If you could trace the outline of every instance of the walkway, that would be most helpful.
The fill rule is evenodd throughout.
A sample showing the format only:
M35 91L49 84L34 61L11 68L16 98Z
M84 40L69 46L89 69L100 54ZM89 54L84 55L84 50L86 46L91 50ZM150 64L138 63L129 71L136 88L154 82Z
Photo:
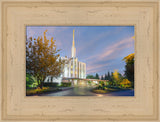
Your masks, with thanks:
M92 88L93 87L74 87L74 88L66 90L53 93L45 94L42 96L100 96L98 97L107 96L134 96L134 90L130 90L118 91L105 94L98 94L91 92Z

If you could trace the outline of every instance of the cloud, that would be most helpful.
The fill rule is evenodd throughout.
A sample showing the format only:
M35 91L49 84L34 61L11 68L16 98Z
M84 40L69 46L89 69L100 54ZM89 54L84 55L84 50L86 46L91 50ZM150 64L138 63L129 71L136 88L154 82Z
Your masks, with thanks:
M87 73L92 73L96 72L101 73L107 70L111 70L118 67L119 67L120 71L124 66L123 62L121 62L121 59L129 53L133 51L134 43L135 38L133 35L134 31L133 30L135 29L128 27L92 27L94 28L86 27L72 27L66 26L68 27L62 26L27 26L27 37L31 36L35 38L39 36L43 36L44 31L47 29L48 30L46 34L48 40L49 39L53 36L55 41L56 39L56 44L58 49L61 49L60 54L62 56L69 56L69 58L71 54L72 38L72 32L74 28L76 31L75 36L76 34L75 39L76 49L77 53L76 53L79 60L85 62L87 65Z
M95 36L96 37L92 36L95 37L87 41L86 39L85 44L86 45L82 44L84 45L80 47L82 48L78 48L77 53L80 55L84 53L85 51L86 53L86 50L90 52L93 51L94 47L93 45L97 45L95 44L100 42L97 42L102 38L107 36L111 34L111 32L107 32L109 31L105 32L104 32L100 34ZM85 42L83 40L80 41ZM92 45L91 43L92 41ZM86 34L87 34L87 33L86 32ZM91 40L91 41L90 42L90 40ZM91 50L88 50L89 49Z
M88 70L93 70L94 69L103 67L108 65L110 63L105 63L107 64L99 64L95 66L93 65L88 66L87 69Z
M116 43L113 45L109 47L106 47L103 51L102 53L92 56L91 56L85 59L87 60L96 59L97 58L98 59L102 59L107 57L119 50L121 50L125 48L127 48L133 45L131 44L134 40L133 41L132 37L126 39L119 41L121 42ZM112 55L112 57L113 56L115 55Z
M104 29L104 31L97 32L95 33L86 40L86 38L82 38L85 40L80 40L80 42L85 42L85 46L84 43L81 43L81 45L79 45L77 49L78 49L77 51L78 55L82 55L87 52L89 53L93 53L94 55L95 45L96 47L102 44L100 43L103 43L105 45L109 45L107 44L111 42L110 41L114 40L116 41L118 36L121 37L120 34L122 33L123 36L124 32L122 32L128 28L128 27L123 26L121 27L107 27L107 29ZM90 34L90 31L86 31L85 33L82 33L86 35ZM125 37L128 36L130 36L126 34Z
M87 74L95 73L99 72L99 73L107 68L105 67L100 67L95 69L89 70L87 70Z
M133 37L129 37L129 38L122 40L117 43L115 43L115 44L105 48L102 52L102 53L92 56L91 56L87 58L86 59L88 63L87 64L87 73L90 73L96 71L96 72L100 70L99 68L105 67L109 65L111 65L111 60L112 60L118 57L123 49L124 49L128 48L133 47ZM110 60L110 64L109 64L105 62L109 62Z

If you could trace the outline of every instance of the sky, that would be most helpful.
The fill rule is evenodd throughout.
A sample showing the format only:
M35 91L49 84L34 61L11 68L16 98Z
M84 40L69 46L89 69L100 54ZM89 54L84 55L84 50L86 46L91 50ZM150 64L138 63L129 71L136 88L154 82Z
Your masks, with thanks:
M75 37L76 57L77 55L79 61L87 63L86 64L86 68L87 72L85 73L95 75L95 73L98 73L99 75L103 75L109 71L110 72L114 72L114 70L119 70L117 71L124 75L125 66L125 62L121 60L126 56L132 53L134 53L134 26L27 26L26 29L27 38L31 37L36 38L39 36L43 36L44 30L48 30L46 34L48 40L50 40L52 36L56 41L57 49L61 49L60 54L60 56L65 57L65 56L70 57L71 57L71 51L73 36L73 28L75 31Z

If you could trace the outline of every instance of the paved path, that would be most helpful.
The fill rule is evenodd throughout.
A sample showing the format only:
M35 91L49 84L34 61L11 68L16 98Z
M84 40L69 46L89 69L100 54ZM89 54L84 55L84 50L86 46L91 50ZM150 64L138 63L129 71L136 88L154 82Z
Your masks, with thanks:
M74 87L74 88L66 90L53 93L45 94L42 96L100 96L98 97L107 96L134 96L134 90L130 90L118 91L105 94L98 94L91 92L92 87Z
M97 95L93 93L89 90L93 89L90 87L74 87L74 88L67 90L56 92L57 93L44 94L44 96L93 96Z

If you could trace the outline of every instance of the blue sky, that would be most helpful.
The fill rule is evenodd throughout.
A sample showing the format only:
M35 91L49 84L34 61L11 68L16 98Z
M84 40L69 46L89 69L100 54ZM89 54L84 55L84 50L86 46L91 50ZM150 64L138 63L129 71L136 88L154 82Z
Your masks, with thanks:
M125 62L121 60L126 56L132 53L134 53L134 26L27 26L26 30L27 34L27 38L31 37L36 38L39 36L43 36L44 30L48 30L46 34L47 38L47 39L51 39L52 36L56 41L57 49L61 49L60 54L60 55L64 57L64 56L71 57L71 49L73 37L73 28L75 31L75 38L76 56L78 57L79 61L85 62L86 64L87 70L87 74L93 74L98 73L99 75L103 75L109 71L112 72L116 69L117 70L121 73L124 74L125 66Z

